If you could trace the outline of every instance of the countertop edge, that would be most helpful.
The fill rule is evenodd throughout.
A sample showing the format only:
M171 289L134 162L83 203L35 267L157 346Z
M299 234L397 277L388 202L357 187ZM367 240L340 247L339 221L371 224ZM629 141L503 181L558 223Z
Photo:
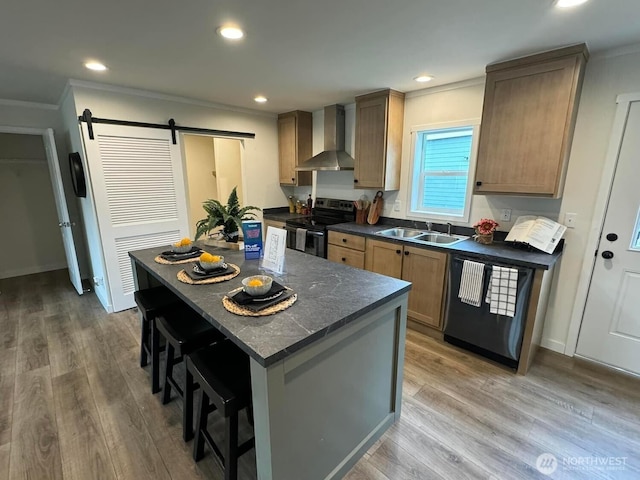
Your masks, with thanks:
M497 242L492 245L482 245L470 238L451 246L431 245L425 245L414 242L375 235L374 232L389 227L380 225L364 225L351 222L331 225L327 227L328 231L333 231L362 236L392 243L433 250L454 254L462 254L477 258L493 260L499 262L536 269L549 270L562 257L562 252L547 254L543 252L530 252L516 249L506 245L502 242ZM504 248L521 258L502 255L498 252L490 251L497 248ZM528 255L538 257L527 259Z

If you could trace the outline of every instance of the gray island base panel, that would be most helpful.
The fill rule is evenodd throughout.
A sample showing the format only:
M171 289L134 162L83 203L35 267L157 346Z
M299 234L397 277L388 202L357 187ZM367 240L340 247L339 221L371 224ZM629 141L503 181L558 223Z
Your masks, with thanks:
M232 341L250 355L258 479L262 480L341 479L395 420L400 419L405 336L409 283L331 262L287 249L285 271L282 275L272 275L277 281L294 289L299 295L298 301L290 308L276 315L256 318L236 316L226 311L220 302L225 293L241 285L241 278L263 272L258 261L244 260L243 253L203 246L206 251L225 255L225 260L241 267L241 274L231 281L210 285L186 285L176 279L177 272L190 265L159 265L152 259L166 248L157 248L131 252L136 290L160 284L165 285L218 328Z

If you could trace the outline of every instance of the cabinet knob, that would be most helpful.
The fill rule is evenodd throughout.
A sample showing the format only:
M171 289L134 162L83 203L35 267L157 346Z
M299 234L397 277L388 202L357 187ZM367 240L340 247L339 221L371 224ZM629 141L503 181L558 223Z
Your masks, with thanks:
M399 249L397 250L396 251L397 254L401 254L402 252L403 251Z
M482 181L476 181L476 186L480 186L482 185Z
M358 180L356 179L354 179L354 183L358 183Z
M405 251L404 254L406 256L410 255L409 254L409 251Z
M292 180L293 181L295 182L295 177L293 177Z
M348 239L344 238L341 240L345 243L348 241L346 240Z
M342 257L342 261L345 262L346 260L346 258L344 257Z

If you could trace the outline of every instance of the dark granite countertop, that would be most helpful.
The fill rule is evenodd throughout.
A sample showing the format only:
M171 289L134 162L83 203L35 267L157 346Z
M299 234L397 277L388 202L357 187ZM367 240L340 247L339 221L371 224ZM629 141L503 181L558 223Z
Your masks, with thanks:
M286 222L287 220L299 218L304 218L310 215L304 215L295 213L291 213L287 212L267 213L263 213L263 218L266 220L270 220Z
M225 256L225 260L240 266L241 274L230 281L207 285L189 285L178 281L176 275L180 270L194 264L178 265L162 265L155 262L154 258L169 247L161 247L130 252L130 257L142 268L174 292L221 331L237 345L261 364L266 367L323 337L410 290L411 283L330 262L324 259L292 250L286 249L285 270L281 276L260 270L258 260L244 260L244 252L200 245L207 251ZM268 274L281 284L291 287L298 295L298 300L292 307L274 315L262 317L248 317L238 316L226 311L222 304L222 298L228 292L241 286L241 279L256 274Z
M350 223L335 224L328 227L329 230L360 235L386 241L422 248L433 249L453 253L463 254L481 260L499 262L507 264L546 270L552 267L560 257L562 253L547 254L543 252L521 250L503 242L497 241L490 245L484 245L476 242L472 239L465 240L450 246L440 245L426 245L406 239L394 239L374 234L375 232L389 228L389 225L374 225Z

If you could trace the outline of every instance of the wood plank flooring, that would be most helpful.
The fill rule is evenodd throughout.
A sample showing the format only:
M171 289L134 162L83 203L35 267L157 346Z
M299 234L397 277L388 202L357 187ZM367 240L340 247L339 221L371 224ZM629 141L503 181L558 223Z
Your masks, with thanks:
M210 453L196 465L191 458L192 441L185 445L181 437L181 405L177 400L163 407L158 395L150 394L148 369L138 367L138 317L134 310L107 316L92 293L79 297L70 286L65 270L0 281L0 479L222 479L222 472ZM461 479L640 479L640 380L543 350L526 378L473 355L410 330L407 336L402 416L347 475L348 480ZM535 468L539 454L553 453L560 465L549 477ZM256 479L255 455L252 451L240 460L240 479ZM623 457L617 471L588 463L610 457ZM244 416L241 437L251 434ZM563 462L583 463L569 470ZM221 422L215 416L211 420L214 430Z

